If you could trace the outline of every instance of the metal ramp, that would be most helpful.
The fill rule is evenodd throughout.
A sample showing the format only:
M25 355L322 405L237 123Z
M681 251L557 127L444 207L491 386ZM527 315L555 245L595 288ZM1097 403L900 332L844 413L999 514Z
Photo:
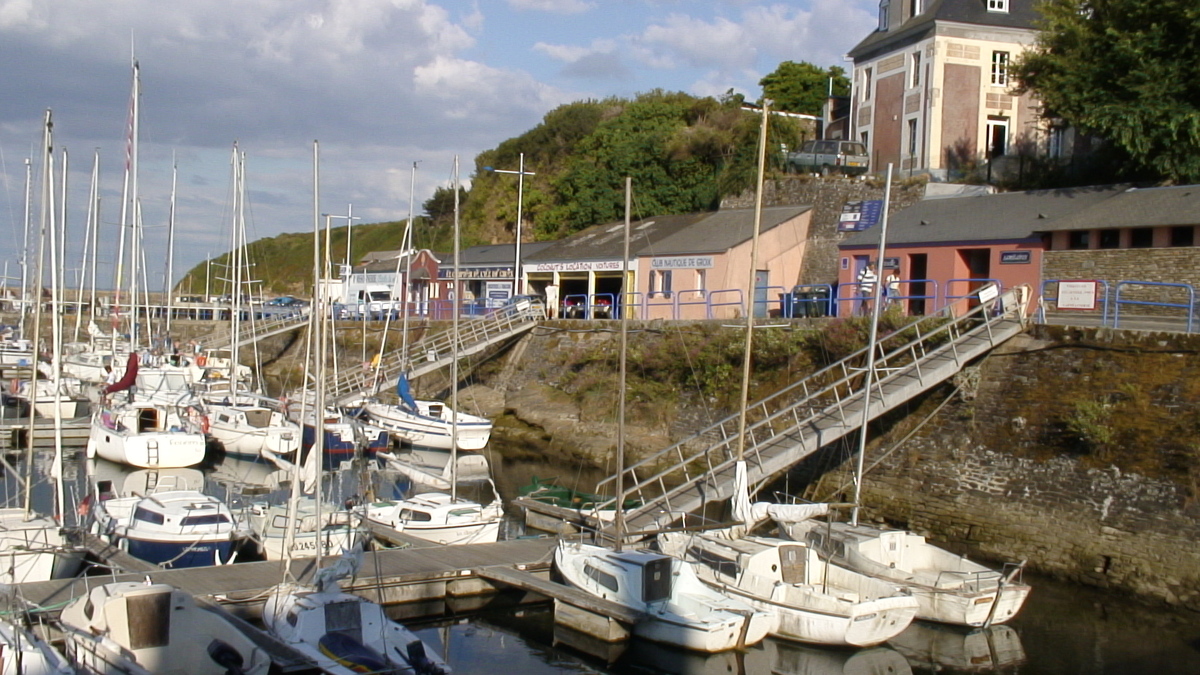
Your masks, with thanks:
M451 364L455 357L461 358L473 355L527 332L546 318L544 308L532 305L521 309L507 308L483 317L460 320L457 351L450 328L424 336L421 340L409 345L406 352L399 349L383 356L379 364L377 373L369 369L349 368L327 378L323 384L328 405L342 404L355 397L369 395L391 386L401 372L406 370L411 379L436 371Z
M242 337L238 342L238 346L244 346L255 341L307 326L309 322L308 314L292 314L267 320L244 321L246 328ZM232 329L228 324L222 328L199 338L199 342L207 349L224 349L232 347Z
M952 377L970 362L1024 330L1029 289L1021 286L985 303L968 297L934 315L923 317L880 339L876 356L874 385L871 392L869 414L872 420ZM823 446L857 431L862 424L867 347L748 407L744 451L751 493ZM732 492L738 443L739 415L734 414L659 452L627 467L624 474L625 496L639 499L644 505L625 514L629 532L660 528L714 501L728 500ZM597 493L616 494L615 476L600 482ZM969 301L978 305L967 311ZM599 508L611 507L614 499Z

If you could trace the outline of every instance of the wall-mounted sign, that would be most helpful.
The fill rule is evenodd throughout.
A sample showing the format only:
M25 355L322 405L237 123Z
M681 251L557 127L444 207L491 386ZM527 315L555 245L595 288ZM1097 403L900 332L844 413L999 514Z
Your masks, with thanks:
M899 270L900 266L900 257L884 257L883 262L882 269L892 269Z
M1032 261L1032 252L1028 250L1014 250L1010 251L1002 251L1000 254L1000 264L1030 264Z
M879 222L883 208L883 200L862 200L860 201L849 201L844 204L839 219L838 230L843 232L860 231L870 228Z
M568 262L546 263L537 263L532 271L537 272L560 272L583 271L620 271L623 267L623 262L619 260L612 261L588 261ZM528 266L524 269L528 270Z
M1058 294L1056 304L1058 309L1079 310L1096 310L1099 283L1093 280L1077 280L1075 281L1058 281Z
M671 257L656 257L651 259L651 268L656 270L663 269L711 269L714 265L714 260L712 256L675 256Z
M458 279L511 279L513 275L511 267L464 267L459 272ZM450 279L454 278L453 271L453 267L440 267L438 270L438 279Z

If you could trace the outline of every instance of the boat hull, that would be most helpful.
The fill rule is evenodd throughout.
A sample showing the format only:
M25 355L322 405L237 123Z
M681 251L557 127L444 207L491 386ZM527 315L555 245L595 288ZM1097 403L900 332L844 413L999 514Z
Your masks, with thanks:
M127 434L93 425L87 444L87 453L89 458L97 456L110 461L142 468L180 468L192 466L203 462L206 451L206 442L203 435L183 432L161 432L137 434Z
M456 413L447 407L437 408L442 405L420 400L417 414L396 406L373 403L366 404L361 408L373 423L385 429L393 436L403 442L435 449L448 450L455 446L451 436L457 433L457 448L461 450L479 450L487 446L493 423L485 418L460 412ZM457 424L453 421L457 416Z

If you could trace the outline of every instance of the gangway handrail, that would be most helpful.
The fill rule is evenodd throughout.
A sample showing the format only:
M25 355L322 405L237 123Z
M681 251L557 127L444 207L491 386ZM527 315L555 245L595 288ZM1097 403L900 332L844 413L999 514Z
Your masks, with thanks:
M366 363L363 368L346 368L335 377L329 376L323 384L329 401L338 401L354 395L371 396L388 387L402 371L415 371L419 363L431 364L448 363L455 353L464 354L471 348L481 344L488 344L516 334L546 319L545 308L531 303L528 307L499 310L485 317L460 322L458 346L456 351L451 329L429 334L409 345L407 350L397 349L383 356L377 364Z
M1193 318L1195 314L1196 298L1195 290L1192 285L1184 283L1172 283L1141 281L1119 281L1116 285L1114 296L1113 321L1113 329L1119 328L1121 309L1122 305L1132 305L1184 309L1187 313L1187 325L1186 332L1191 334L1193 325ZM1186 303L1172 303L1159 301L1137 300L1123 300L1121 296L1123 289L1133 286L1139 286L1186 289L1188 299Z
M747 423L745 457L748 463L762 465L764 460L759 451L767 443L821 417L840 416L842 424L855 424L846 408L862 398L861 381L863 373L851 368L864 362L868 347L864 347L843 359L749 406L748 411L760 411L761 418ZM630 512L629 519L661 510L672 512L670 498L685 491L697 482L733 465L739 415L734 413L674 444L626 467L624 496L642 500L642 506ZM961 365L963 356L957 352L957 342L965 336L983 333L993 341L992 323L1015 316L1023 323L1025 318L1025 302L1013 302L1025 287L1019 287L991 301L983 302L957 318L952 305L935 314L916 319L893 333L892 337L914 336L877 359L877 367L885 374L876 381L876 389L881 397L886 383L904 375L894 370L895 364L912 364L917 377L921 377L921 360L933 356L947 355ZM599 482L596 492L614 494L614 476ZM615 496L597 508L609 508L615 505ZM998 302L1005 312L992 312ZM704 439L716 436L720 440L706 443ZM797 413L800 409L808 409L804 417ZM880 343L880 348L890 340L886 336ZM681 471L683 480L676 482Z

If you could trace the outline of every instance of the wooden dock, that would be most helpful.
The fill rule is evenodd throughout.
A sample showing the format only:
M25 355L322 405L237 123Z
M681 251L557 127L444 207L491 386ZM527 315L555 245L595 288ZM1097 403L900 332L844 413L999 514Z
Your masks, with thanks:
M28 442L29 424L27 418L9 419L0 420L0 450L12 451L26 449ZM63 446L68 447L82 447L86 444L90 431L90 418L82 418L71 420L64 420L62 424ZM55 441L54 421L50 419L38 418L34 428L34 448L53 448Z

